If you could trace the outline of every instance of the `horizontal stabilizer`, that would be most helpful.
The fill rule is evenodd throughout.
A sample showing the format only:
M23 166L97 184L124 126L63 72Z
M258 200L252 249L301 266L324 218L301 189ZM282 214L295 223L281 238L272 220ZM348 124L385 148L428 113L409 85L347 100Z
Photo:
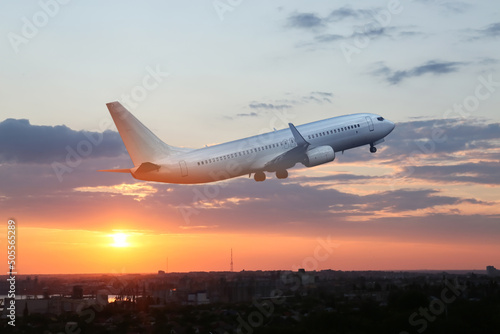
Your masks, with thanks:
M132 171L129 169L111 169L107 170L97 170L100 172L107 172L124 173L129 173Z
M160 165L155 164L150 162L145 162L141 164L135 172L136 173L143 173L152 171L161 169L160 168Z

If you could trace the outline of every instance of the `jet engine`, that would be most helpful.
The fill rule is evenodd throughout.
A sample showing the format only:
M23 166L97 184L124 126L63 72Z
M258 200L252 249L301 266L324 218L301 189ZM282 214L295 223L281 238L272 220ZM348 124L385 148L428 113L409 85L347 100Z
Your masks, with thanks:
M306 157L303 163L306 167L312 167L329 162L333 161L335 158L335 153L331 146L320 146L312 149L306 152Z

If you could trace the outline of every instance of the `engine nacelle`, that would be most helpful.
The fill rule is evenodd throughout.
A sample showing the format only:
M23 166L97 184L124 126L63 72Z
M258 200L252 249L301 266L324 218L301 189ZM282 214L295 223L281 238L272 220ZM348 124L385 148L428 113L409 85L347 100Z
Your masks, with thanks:
M331 146L321 146L312 149L306 152L306 158L303 164L307 167L312 167L329 162L333 161L335 158L335 153Z

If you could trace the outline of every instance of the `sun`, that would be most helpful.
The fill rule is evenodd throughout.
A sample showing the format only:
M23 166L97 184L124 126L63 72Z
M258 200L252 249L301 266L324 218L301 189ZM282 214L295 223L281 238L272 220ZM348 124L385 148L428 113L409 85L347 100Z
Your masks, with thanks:
M113 237L114 243L110 245L112 246L115 247L125 247L129 246L129 242L128 244L127 239L128 235L124 233L116 233L111 235L112 239Z

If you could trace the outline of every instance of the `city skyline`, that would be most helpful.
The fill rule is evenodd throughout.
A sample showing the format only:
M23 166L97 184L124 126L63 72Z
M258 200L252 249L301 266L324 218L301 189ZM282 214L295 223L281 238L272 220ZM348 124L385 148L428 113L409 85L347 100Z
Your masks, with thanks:
M481 270L488 265L499 267L500 206L499 171L500 117L496 109L500 102L499 58L500 4L483 1L433 1L306 3L298 1L204 2L198 6L172 1L84 3L50 0L3 4L7 10L0 13L3 57L0 90L0 208L2 221L16 220L19 274L112 273L148 273L163 269L168 256L170 271L230 271L230 249L234 251L234 270L424 270ZM136 181L127 175L97 173L98 169L129 168L133 165L104 104L119 100L161 139L170 145L198 148L287 127L287 123L302 124L330 117L360 112L375 112L396 122L396 127L374 155L365 146L338 154L334 162L311 169L296 165L287 180L278 180L272 175L262 184L246 177L207 185L185 186ZM0 233L0 243L5 245L6 233Z

